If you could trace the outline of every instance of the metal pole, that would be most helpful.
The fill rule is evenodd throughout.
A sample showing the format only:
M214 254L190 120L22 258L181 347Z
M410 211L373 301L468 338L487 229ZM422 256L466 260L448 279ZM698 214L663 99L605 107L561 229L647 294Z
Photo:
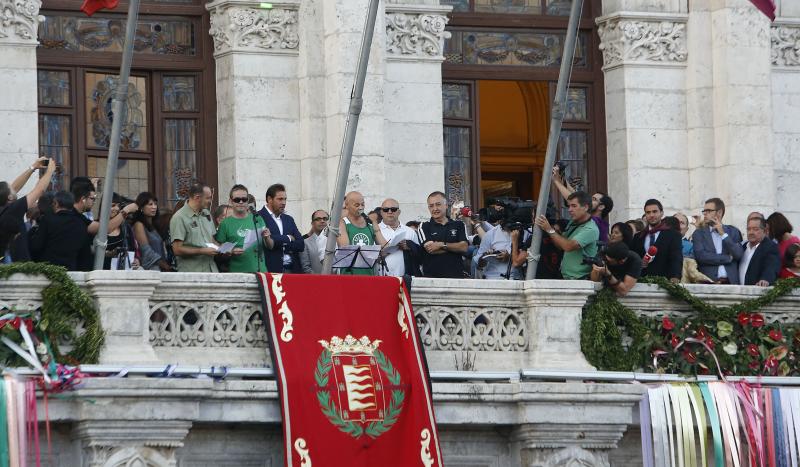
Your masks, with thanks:
M379 4L379 0L370 0L369 9L367 14L355 79L351 94L349 110L337 173L337 181L331 205L329 230L322 270L322 274L331 274L339 223L341 219L342 203L345 194L358 124L363 102L362 98L373 37Z
M108 153L106 174L104 182L101 207L99 215L100 228L94 240L95 249L94 270L102 270L103 266L107 243L109 219L114 188L114 180L116 175L121 137L122 122L125 118L124 111L124 105L127 98L127 91L132 59L134 42L139 6L139 0L130 0L127 19L125 40L119 77L112 104L113 119Z
M551 112L551 121L548 142L536 210L536 215L545 214L549 198L551 179L552 175L551 170L554 164L562 125L567 94L567 88L572 69L582 8L583 0L573 0L566 35L556 93ZM540 256L541 241L543 234L542 229L534 224L531 246L528 252L528 265L526 275L527 280L534 279Z

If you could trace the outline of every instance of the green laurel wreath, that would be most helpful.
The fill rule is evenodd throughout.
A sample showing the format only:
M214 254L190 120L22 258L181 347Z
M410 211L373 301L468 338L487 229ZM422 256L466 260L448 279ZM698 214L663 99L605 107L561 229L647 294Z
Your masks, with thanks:
M350 435L355 438L359 438L364 434L374 439L386 432L396 423L402 410L405 396L405 391L398 389L392 390L392 396L383 421L374 421L369 423L366 429L356 422L343 420L339 411L334 404L330 391L324 389L329 384L329 374L332 368L332 353L324 348L317 361L314 376L317 385L320 389L316 394L322 411L329 421L341 431ZM381 351L375 350L374 356L381 370L386 374L389 381L393 386L398 387L401 383L401 376L391 363Z

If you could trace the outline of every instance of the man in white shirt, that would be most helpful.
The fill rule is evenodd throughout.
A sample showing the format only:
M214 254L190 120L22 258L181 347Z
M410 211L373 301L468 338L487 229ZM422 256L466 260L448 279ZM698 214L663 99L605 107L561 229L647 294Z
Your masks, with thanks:
M399 222L399 217L401 212L398 201L394 199L388 198L381 205L382 220L379 225L382 234L384 238L389 244L383 249L381 254L385 262L385 267L380 264L377 266L379 275L400 276L413 273L406 270L406 261L404 252L409 251L414 247L409 243L416 243L417 239L415 231ZM406 239L400 241L397 245L391 246L394 242L393 239L401 234Z

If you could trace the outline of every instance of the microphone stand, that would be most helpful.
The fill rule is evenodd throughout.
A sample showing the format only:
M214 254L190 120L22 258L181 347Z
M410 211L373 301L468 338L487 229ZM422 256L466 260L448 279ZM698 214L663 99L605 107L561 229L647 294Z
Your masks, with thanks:
M253 206L249 206L249 210L252 216L254 227L254 231L257 238L256 245L257 243L257 268L260 273L260 265L263 258L263 260L266 268L266 260L263 242L264 242L263 236L259 236L257 218L258 214Z

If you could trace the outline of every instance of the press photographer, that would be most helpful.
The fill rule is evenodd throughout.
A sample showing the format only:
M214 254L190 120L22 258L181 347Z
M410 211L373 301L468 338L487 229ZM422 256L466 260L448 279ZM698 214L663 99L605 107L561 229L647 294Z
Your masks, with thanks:
M592 221L590 210L592 199L586 192L578 191L568 195L568 209L571 219L563 235L558 234L544 215L538 215L534 223L549 235L558 249L565 251L561 263L561 273L564 279L587 279L592 268L583 262L583 256L595 256L597 252L597 243L599 236L599 231L596 224Z
M615 242L608 245L598 257L585 257L584 262L591 265L592 269L590 277L593 282L602 282L606 286L614 290L619 297L625 296L635 285L641 273L642 267L642 259L623 242Z
M492 201L501 208L494 211L502 216L495 221L497 225L488 231L483 237L480 247L473 259L478 271L482 271L484 279L510 279L519 280L523 278L522 269L512 262L512 238L518 239L521 233L525 232L530 225L534 203L530 201L524 201L514 198L500 198Z

